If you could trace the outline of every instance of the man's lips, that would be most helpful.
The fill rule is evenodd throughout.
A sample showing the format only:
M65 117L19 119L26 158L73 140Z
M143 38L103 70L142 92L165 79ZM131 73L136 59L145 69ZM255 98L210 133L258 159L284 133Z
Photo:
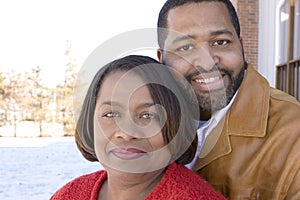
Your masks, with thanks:
M203 83L208 84L216 81L221 79L223 77L218 77L220 76L216 77L204 78L197 79L197 78L193 80L198 83Z
M146 154L147 153L143 150L138 148L132 147L119 147L112 149L112 151L111 152L117 157L124 160L130 160L138 158Z
M218 72L218 73L200 74L196 76L193 76L191 80L192 81L191 83L201 90L206 91L213 90L217 90L225 87L224 84L224 80L226 76L225 75L227 74L222 74Z

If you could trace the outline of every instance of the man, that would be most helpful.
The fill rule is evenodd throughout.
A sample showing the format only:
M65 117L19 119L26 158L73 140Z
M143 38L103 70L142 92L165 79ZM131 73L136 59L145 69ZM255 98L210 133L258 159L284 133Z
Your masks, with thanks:
M160 12L158 22L158 40L159 44L158 57L160 61L173 68L186 77L193 87L198 98L200 111L199 128L197 132L199 137L198 152L194 160L188 167L192 169L223 194L231 199L300 199L300 104L296 99L278 90L271 88L266 80L249 64L245 60L238 18L235 10L229 0L167 0Z

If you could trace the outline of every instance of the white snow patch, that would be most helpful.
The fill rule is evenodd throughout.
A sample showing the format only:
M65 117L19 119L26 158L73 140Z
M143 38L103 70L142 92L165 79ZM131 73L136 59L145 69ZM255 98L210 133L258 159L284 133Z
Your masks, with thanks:
M45 200L49 199L54 192L69 181L81 175L103 169L103 167L97 162L89 162L83 158L76 146L74 137L59 137L37 138L22 138L0 137L0 200Z

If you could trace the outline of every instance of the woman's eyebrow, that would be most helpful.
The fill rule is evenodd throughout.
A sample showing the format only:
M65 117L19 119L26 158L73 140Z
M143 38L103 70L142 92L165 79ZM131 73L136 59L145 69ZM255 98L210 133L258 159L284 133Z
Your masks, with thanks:
M101 101L100 107L103 106L107 105L111 106L115 106L122 107L122 104L118 102L114 101L108 101L110 100L102 102ZM145 102L147 103L142 103L137 106L137 108L147 108L151 107L155 105L153 102Z
M105 101L100 104L100 106L108 105L111 106L120 106L122 105L118 102L114 101L107 100L109 101Z
M155 105L153 102L148 102L150 103L142 103L137 107L138 109L143 108L147 108L151 107Z

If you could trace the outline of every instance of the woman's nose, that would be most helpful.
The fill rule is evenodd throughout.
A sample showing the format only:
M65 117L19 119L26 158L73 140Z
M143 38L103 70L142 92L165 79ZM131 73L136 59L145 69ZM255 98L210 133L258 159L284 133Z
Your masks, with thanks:
M130 140L140 139L140 138L137 133L138 128L135 126L139 126L138 125L134 123L134 122L130 120L125 120L128 122L119 123L116 131L115 132L115 137L118 138L122 139L126 141L132 141Z
M115 133L115 137L121 139L125 140L126 141L130 141L134 140L139 139L139 138L128 133L125 133L125 131L119 130Z

